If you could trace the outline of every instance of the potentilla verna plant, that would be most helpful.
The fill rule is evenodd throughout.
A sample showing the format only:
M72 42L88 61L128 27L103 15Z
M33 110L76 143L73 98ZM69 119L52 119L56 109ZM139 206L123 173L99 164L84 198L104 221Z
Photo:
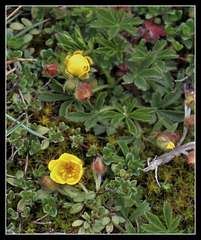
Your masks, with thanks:
M195 221L195 184L196 150L195 146L196 98L195 78L196 74L195 49L195 14L196 6L191 5L119 6L76 6L72 5L44 6L40 5L28 6L6 5L6 28L6 143L7 147L6 174L6 234L63 234L121 235L154 234L196 234Z

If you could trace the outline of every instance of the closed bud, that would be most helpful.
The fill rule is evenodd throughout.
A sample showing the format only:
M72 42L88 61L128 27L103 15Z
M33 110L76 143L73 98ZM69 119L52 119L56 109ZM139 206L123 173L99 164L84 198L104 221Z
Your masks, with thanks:
M52 77L56 76L59 72L56 64L48 64L50 65L46 65L45 68L44 72L47 77Z
M94 171L98 174L100 174L100 175L105 173L106 171L106 166L102 159L99 157L97 157L95 161L92 163L92 167Z
M187 96L186 101L186 105L192 109L194 112L195 108L195 92L194 91L190 92Z
M51 176L42 176L42 182L45 188L46 189L51 191L55 191L57 188L59 184L53 181L50 177Z
M152 133L151 133L150 137L152 140L156 140L161 133L159 130L156 130Z
M164 134L161 134L157 139L156 143L157 143L158 146L164 150L172 149L176 146L174 144L170 139L170 137Z
M193 115L195 114L191 115L185 118L184 121L184 126L189 127L190 130L194 130L195 122L195 115Z
M194 165L195 163L195 151L194 150L192 151L188 154L188 163Z
M94 88L98 86L98 82L96 78L92 78L94 79L90 82L91 87Z
M92 89L90 84L87 83L83 83L81 84L76 87L75 96L75 97L77 100L84 101L90 99L90 98L92 95Z
M67 80L65 84L65 89L68 91L66 92L70 91L70 92L75 90L75 89L77 85L76 81L72 79L68 79L70 80Z

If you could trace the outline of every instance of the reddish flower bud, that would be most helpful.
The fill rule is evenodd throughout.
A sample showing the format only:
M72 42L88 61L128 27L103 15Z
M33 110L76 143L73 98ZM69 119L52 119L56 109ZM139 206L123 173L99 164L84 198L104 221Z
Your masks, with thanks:
M160 136L161 132L159 130L155 130L150 136L151 139L154 140L155 140Z
M195 115L193 115L195 114L191 115L185 118L184 121L184 126L189 127L190 130L194 130L195 122Z
M188 154L188 163L194 165L195 163L195 151L194 150L192 151Z
M82 101L90 99L90 98L92 94L92 89L90 84L86 83L83 83L79 85L76 88L75 95L76 99Z
M194 91L190 92L187 96L186 101L186 105L192 109L194 112L195 108L195 92Z
M106 166L105 163L100 159L102 158L97 157L95 161L92 163L92 167L94 171L98 174L104 174L106 170Z
M59 184L53 181L50 177L51 176L42 176L42 182L45 188L45 189L49 190L54 191L56 190Z
M158 146L164 150L172 149L176 146L174 144L170 139L170 137L164 134L159 134L161 135L157 138L156 143Z
M164 134L169 137L170 141L175 142L173 143L178 143L180 139L180 137L178 133L172 132L167 132L169 133Z
M47 77L52 77L56 76L59 72L56 64L49 64L51 65L46 65L45 68L44 72Z

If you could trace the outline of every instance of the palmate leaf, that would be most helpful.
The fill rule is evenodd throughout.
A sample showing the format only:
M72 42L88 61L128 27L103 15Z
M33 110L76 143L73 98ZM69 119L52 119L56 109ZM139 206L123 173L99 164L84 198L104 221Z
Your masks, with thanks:
M96 12L99 18L99 20L94 21L92 26L96 28L108 28L109 39L111 39L119 32L123 30L127 31L128 32L133 35L135 35L137 31L138 30L132 26L142 24L143 21L138 17L132 18L133 17L128 17L125 15L125 11L121 10L117 12L111 8L112 9L105 9L107 10L101 9L96 9Z

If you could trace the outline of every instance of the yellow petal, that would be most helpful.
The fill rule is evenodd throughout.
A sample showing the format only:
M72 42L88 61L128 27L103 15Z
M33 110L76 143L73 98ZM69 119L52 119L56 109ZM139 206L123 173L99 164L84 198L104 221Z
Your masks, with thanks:
M171 140L166 147L166 149L171 149L175 148L175 146L173 142Z
M89 78L89 74L87 73L83 73L78 76L81 80L85 80Z
M48 165L48 168L51 172L58 163L59 165L59 160L51 160Z
M90 65L94 64L93 63L92 59L90 57L86 56L85 58L86 58Z
M68 162L72 160L73 162L78 163L82 165L83 165L83 163L80 159L73 155L71 154L66 153L62 154L59 158L59 160L64 160L62 161Z
M80 54L81 56L84 51L82 50L78 50L74 52L73 55Z

